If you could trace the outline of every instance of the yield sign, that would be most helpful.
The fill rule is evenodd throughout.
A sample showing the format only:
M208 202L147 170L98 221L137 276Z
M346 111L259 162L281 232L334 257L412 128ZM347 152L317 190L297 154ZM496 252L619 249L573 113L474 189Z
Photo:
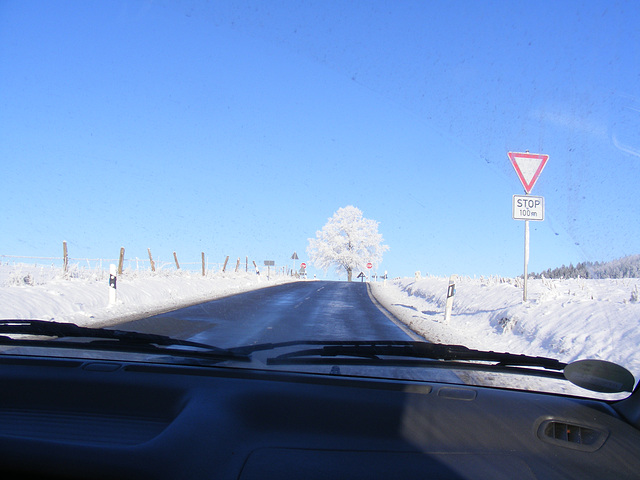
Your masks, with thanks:
M527 194L529 194L543 169L549 157L548 155L540 154L521 153L513 152L508 152L508 155L515 170Z

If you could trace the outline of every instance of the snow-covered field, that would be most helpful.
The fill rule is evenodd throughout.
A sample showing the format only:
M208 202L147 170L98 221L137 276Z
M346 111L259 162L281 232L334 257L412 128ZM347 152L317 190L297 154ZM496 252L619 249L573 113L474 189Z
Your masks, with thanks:
M420 279L406 278L389 281L386 287L381 284L372 284L374 295L391 312L418 333L435 342L462 344L471 348L551 357L566 362L588 358L607 360L626 366L637 378L640 371L640 303L638 299L640 279L606 279L528 280L528 302L524 303L522 297L522 279L482 278L458 278L450 323L444 323L444 316L448 278L430 277Z
M640 279L574 280L529 280L528 303L522 301L521 279L483 278L461 278L457 279L452 314L449 323L443 322L448 279L440 277L406 278L371 284L374 295L389 310L414 330L432 341L465 345L471 348L553 357L565 362L586 358L609 360L627 367L637 378L640 373L640 302L638 298ZM108 306L108 272L75 268L64 278L61 269L28 265L0 265L0 318L29 318L60 321L92 326L106 326L245 291L290 281L290 277L261 278L253 273L210 273L204 277L196 271L127 271L117 279L118 299L116 305Z

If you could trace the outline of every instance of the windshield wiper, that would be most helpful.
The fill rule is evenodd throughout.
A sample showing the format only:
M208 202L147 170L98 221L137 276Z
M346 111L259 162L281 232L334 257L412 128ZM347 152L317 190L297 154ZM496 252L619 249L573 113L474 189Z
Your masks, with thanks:
M285 353L267 359L267 364L274 365L299 364L310 365L314 364L329 365L341 364L346 365L423 366L471 369L484 368L513 371L516 366L518 372L562 377L562 372L567 364L551 358L471 349L464 346L411 341L354 341L350 342L334 341L294 341L288 342L256 345L233 350L240 352L249 352L303 345L318 345L319 348L303 349ZM529 369L519 367L537 367Z
M635 384L635 379L632 373L624 367L611 362L595 359L578 360L567 364L552 358L471 349L465 346L412 341L350 341L352 342L303 340L241 347L233 350L238 352L251 353L257 351L308 345L320 347L291 351L267 359L267 365L348 365L417 367L481 370L494 372L536 376L567 380L575 385L592 391L606 393L633 392Z
M71 323L65 323L52 321L11 319L13 320L0 320L0 345L19 346L30 346L95 350L106 350L136 353L165 354L210 359L218 361L230 359L234 360L249 361L249 356L243 353L217 347L207 344L178 339L163 335L113 329L84 327ZM5 334L24 336L45 337L53 337L45 339L37 338L12 337ZM83 342L64 340L69 338L82 339L93 339L88 342Z

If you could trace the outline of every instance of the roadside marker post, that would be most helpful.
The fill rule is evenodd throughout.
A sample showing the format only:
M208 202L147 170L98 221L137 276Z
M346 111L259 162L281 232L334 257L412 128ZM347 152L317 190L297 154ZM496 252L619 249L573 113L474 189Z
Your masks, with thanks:
M115 264L110 264L109 290L109 296L108 305L115 305L117 297L117 292L116 288L117 278L116 274L117 272Z
M524 259L524 269L523 302L527 301L528 268L529 254L529 243L530 237L529 224L529 220L540 221L544 220L544 197L534 197L529 195L533 187L537 181L548 160L549 155L541 154L532 154L527 151L526 153L512 152L508 152L508 156L524 188L526 196L514 195L512 199L512 219L525 220Z
M450 276L448 285L446 301L445 310L445 315L444 322L449 323L451 315L453 303L453 298L455 294L455 283L458 275L454 274Z

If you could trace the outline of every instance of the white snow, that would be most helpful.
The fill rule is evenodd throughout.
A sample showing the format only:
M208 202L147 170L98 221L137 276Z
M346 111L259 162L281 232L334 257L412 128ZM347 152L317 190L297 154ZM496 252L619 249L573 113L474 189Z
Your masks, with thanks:
M640 376L640 304L637 300L640 279L596 279L528 280L528 302L523 302L522 279L506 279L495 277L475 279L467 277L457 278L451 319L448 324L443 320L449 278L429 277L420 279L404 278L389 281L386 287L379 283L372 283L373 294L384 306L412 329L430 341L465 345L470 348L551 357L567 363L579 359L600 359L620 364L631 371L637 380Z
M637 299L640 279L613 279L529 280L527 303L522 302L522 279L458 277L450 323L443 323L448 277L419 278L404 278L371 284L374 295L393 314L430 341L459 344L472 348L550 357L566 362L588 358L603 359L625 366L639 379L640 375L640 303ZM277 276L267 279L254 273L209 273L204 278L199 272L128 270L117 279L118 303L108 306L108 275L106 271L75 268L65 278L60 268L0 264L0 318L56 320L90 326L106 326L245 291L291 281L291 277Z
M143 270L126 270L117 279L117 301L115 305L108 306L108 288L109 273L105 270L82 269L74 266L65 277L61 268L17 264L19 265L0 265L0 319L36 319L75 323L82 326L107 326L218 298L255 289L292 281L289 276L272 276L267 280L264 272L259 276L254 272L208 273L204 276L197 272L186 270L175 271L165 270L154 272Z

